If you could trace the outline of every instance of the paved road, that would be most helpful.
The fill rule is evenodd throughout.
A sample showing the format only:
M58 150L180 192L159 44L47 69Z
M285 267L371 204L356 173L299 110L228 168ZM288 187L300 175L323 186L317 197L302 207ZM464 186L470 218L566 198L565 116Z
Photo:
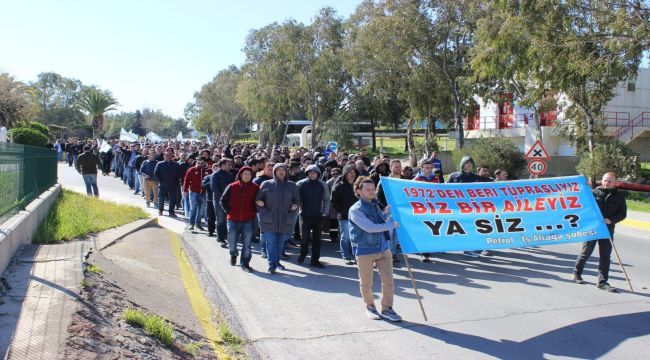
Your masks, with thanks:
M435 258L435 264L424 264L413 258L414 273L430 321L424 322L404 267L396 270L396 291L395 308L406 320L399 324L367 320L359 294L356 269L343 264L332 246L325 244L324 259L327 269L316 270L295 263L295 249L285 272L272 276L260 271L251 275L229 265L227 252L202 233L185 233L184 238L199 272L204 278L209 289L218 285L220 291L208 291L216 304L224 295L230 303L224 308L232 311L262 358L278 359L331 358L419 359L476 358L532 359L545 358L567 358L650 359L645 347L650 341L650 241L647 228L619 226L616 237L618 248L637 292L606 293L595 288L595 257L589 264L584 275L589 284L577 285L570 281L570 272L580 244L557 245L542 248L498 251L493 258L470 259L454 253L443 254ZM116 201L144 205L144 201L130 195L126 187L113 178L99 176L100 196ZM60 166L60 181L64 186L77 190L84 189L81 177L65 166ZM612 264L611 284L623 289L626 285L617 264ZM252 267L262 270L266 267L255 248ZM644 214L633 214L636 219L648 220ZM171 220L179 228L182 223Z

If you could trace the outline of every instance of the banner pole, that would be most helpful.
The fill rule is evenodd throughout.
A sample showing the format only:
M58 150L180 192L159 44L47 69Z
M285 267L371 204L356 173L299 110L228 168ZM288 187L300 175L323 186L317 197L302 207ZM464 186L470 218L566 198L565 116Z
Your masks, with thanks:
M407 268L410 279L413 287L423 316L426 323L428 321L418 290L416 286L414 278L411 269L411 267L406 254L403 254Z
M610 236L610 242L617 258L619 264L621 268L629 287L631 292L634 293L634 291L630 280L627 274L623 264L621 260L612 238Z

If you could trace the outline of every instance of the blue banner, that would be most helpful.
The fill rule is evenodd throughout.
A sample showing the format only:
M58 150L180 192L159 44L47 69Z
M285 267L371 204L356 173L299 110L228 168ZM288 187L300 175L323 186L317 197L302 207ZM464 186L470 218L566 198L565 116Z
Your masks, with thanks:
M594 197L583 176L566 177L484 183L438 184L382 177L381 182L394 220L401 224L397 231L403 253L418 253L475 250L485 250L557 244L609 238L609 233Z

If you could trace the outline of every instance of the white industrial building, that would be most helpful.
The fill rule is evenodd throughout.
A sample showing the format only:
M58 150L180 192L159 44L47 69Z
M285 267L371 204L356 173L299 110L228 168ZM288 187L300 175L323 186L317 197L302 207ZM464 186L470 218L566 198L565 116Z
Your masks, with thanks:
M616 96L603 108L603 113L606 119L607 131L612 136L618 138L640 154L643 161L650 161L650 69L639 69L637 77L623 82L616 89ZM473 115L465 118L465 138L469 140L476 138L494 136L505 136L511 138L523 153L528 150L536 141L536 123L531 115L533 111L529 108L520 107L506 94L500 102L484 101L478 97L474 98L478 105ZM576 149L566 140L554 134L554 123L563 119L562 110L558 111L561 106L541 114L539 120L541 125L543 142L547 150L552 157L573 157Z

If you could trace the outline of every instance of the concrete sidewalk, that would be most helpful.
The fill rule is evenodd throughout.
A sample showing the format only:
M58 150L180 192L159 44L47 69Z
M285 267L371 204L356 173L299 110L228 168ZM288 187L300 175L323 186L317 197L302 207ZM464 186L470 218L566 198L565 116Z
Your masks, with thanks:
M2 347L8 346L8 350L0 347L0 354L6 352L6 359L56 359L63 349L72 313L76 310L79 303L79 293L83 277L82 268L83 257L90 244L87 240L54 245L32 246L28 248L16 259L17 263L9 270L9 284L16 284L7 295L8 303L0 305L0 311L18 315L17 321L13 322L11 317L2 320ZM12 333L10 344L6 342L7 338Z

